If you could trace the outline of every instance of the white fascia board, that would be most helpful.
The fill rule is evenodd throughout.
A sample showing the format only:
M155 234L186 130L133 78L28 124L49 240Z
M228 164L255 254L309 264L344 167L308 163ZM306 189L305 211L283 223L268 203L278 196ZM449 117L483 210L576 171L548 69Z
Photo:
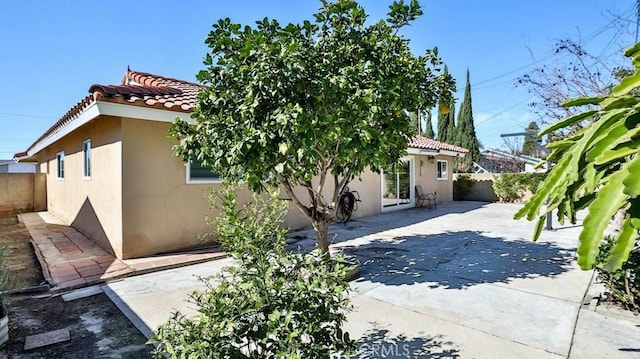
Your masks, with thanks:
M98 101L97 104L99 108L100 115L105 115L119 117L123 117L146 120L173 123L176 119L178 117L192 124L196 123L191 117L190 113L181 112L161 109L122 104L107 102L102 102Z
M420 155L432 155L430 156L442 155L461 158L465 156L465 154L461 152L452 151L446 150L421 149L416 148L409 148L408 151L409 154Z
M439 154L449 156L461 158L465 157L465 153L453 151L445 150L441 150Z
M30 157L36 154L48 146L62 138L78 128L101 115L119 117L125 117L129 118L172 123L179 117L191 124L196 123L188 113L122 104L107 102L95 101L77 115L72 120L57 131L48 137L35 144L32 148L27 151L27 156L22 158L18 158L18 160Z
M38 153L43 149L67 135L84 124L95 118L99 115L99 110L95 101L72 119L72 120L57 131L37 143L27 151L28 157L30 157Z
M432 155L434 156L440 154L440 151L431 149L423 149L413 148L409 148L407 152L409 153L407 154L420 155Z

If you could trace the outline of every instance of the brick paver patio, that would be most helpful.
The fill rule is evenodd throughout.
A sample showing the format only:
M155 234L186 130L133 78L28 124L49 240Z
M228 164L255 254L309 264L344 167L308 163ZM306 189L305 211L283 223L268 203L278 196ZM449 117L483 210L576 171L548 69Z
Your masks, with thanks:
M217 246L193 251L126 260L120 260L72 227L66 225L47 212L35 212L19 214L20 220L24 223L31 235L34 248L41 264L44 276L52 287L59 289L70 289L103 282L113 279L201 262L227 256Z

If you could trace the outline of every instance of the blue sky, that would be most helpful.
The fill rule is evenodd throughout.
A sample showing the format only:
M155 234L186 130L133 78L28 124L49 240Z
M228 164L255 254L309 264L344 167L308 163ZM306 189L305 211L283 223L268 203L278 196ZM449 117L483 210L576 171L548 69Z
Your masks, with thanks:
M0 14L0 138L0 159L11 158L15 152L26 150L29 145L84 96L92 84L118 84L126 68L189 80L202 68L202 60L207 51L204 41L212 23L222 17L230 17L233 21L248 25L264 17L277 18L281 23L297 22L310 18L321 4L317 0L248 1L109 1L105 2L20 0L4 2ZM552 61L551 46L556 39L581 36L591 53L614 57L620 51L618 43L625 47L632 45L634 33L616 37L610 25L614 14L635 22L635 0L538 0L534 1L500 0L422 0L424 16L403 32L410 40L414 52L423 53L425 49L437 46L441 56L458 82L457 98L461 100L467 67L471 73L473 112L478 136L485 147L499 147L503 144L500 133L521 131L534 117L527 106L529 96L524 89L514 87L515 79L532 68L531 50L539 60ZM361 0L372 21L385 17L390 0ZM635 31L635 25L630 24L630 32Z

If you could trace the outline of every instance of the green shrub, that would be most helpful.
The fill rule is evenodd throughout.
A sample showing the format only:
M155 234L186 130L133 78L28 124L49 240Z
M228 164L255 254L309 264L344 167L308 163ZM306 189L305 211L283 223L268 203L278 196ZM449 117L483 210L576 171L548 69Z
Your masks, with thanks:
M216 235L222 245L234 258L236 265L224 268L222 273L209 280L205 280L206 291L192 293L191 299L199 311L193 318L175 312L170 319L160 327L150 342L159 345L155 355L178 358L329 358L331 354L355 351L355 343L341 328L350 307L346 277L347 268L339 264L329 265L326 257L313 252L304 256L285 251L285 231L280 227L287 207L274 191L267 198L255 195L249 204L236 209L235 188L225 186L221 197L221 215L211 222L216 225Z
M598 279L603 282L608 294L612 297L614 301L619 303L630 310L640 310L640 247L636 244L633 250L630 252L628 260L623 264L621 269L610 273L602 269L607 261L615 242L611 236L606 236L602 241L599 248L599 252L596 258Z
M547 173L521 173L522 177L521 181L525 189L531 193L535 193L537 190L540 184L546 177Z
M474 186L477 181L467 174L458 174L456 178L453 182L453 195L455 200L462 200L466 199L471 192Z
M535 193L540 183L544 180L546 173L504 173L495 178L493 182L493 188L496 195L501 202L513 202L521 200L527 192L531 193Z

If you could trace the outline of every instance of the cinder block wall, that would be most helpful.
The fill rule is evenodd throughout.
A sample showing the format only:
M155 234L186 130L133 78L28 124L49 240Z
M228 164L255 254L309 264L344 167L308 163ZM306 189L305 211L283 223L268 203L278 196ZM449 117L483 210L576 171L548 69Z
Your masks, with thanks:
M7 212L10 210L14 213L46 210L46 177L44 173L0 173L0 207Z

